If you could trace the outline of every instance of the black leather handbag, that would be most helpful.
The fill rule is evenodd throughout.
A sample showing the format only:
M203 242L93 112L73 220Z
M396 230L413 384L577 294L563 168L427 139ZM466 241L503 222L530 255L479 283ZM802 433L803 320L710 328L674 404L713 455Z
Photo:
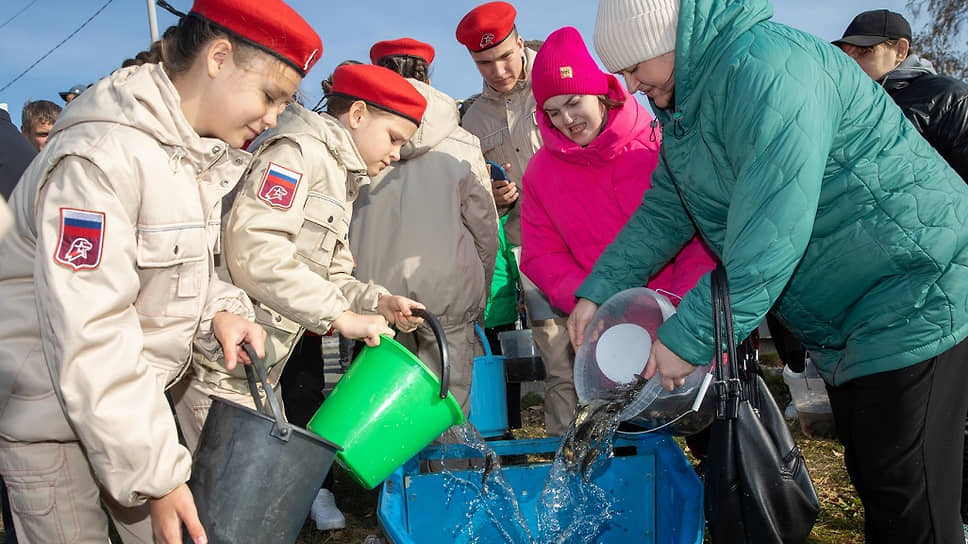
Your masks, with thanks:
M804 543L819 513L819 502L802 454L795 443L779 409L762 379L755 370L755 354L739 355L735 341L731 308L725 271L721 265L711 274L714 336L719 347L716 351L716 376L717 414L712 424L708 456L704 464L705 512L711 540L714 544L755 543ZM726 347L728 358L724 362L722 345Z

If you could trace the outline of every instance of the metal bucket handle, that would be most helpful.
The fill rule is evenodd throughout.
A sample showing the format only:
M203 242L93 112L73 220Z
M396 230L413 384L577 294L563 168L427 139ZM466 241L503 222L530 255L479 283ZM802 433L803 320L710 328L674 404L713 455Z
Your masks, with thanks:
M250 344L246 343L242 345L253 363L244 366L248 383L257 411L274 418L275 423L269 435L287 443L292 435L291 426L282 418L283 411L273 389L269 383L262 358L258 357L254 349ZM265 411L261 401L255 378L256 373L265 392L271 413Z
M450 368L449 353L443 328L438 320L435 316L425 309L413 308L411 311L413 315L423 318L428 324L433 332L436 339L438 348L441 354L441 386L439 395L441 399L446 399L449 388L449 380Z

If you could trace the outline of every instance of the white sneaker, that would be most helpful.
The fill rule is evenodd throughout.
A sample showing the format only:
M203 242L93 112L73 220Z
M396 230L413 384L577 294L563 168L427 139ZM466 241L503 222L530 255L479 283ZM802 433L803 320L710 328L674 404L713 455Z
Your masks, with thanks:
M315 521L317 529L322 531L326 530L341 529L345 528L345 517L335 504L335 500L333 494L328 489L320 489L311 507L311 517Z

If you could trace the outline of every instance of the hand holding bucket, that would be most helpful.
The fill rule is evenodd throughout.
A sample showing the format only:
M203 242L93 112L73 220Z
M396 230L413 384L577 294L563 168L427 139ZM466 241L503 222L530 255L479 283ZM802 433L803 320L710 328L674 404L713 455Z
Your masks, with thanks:
M653 290L639 287L619 292L599 307L585 330L585 338L576 353L574 372L576 392L580 402L586 403L591 399L606 395L619 385L632 383L643 378L651 354L659 346L657 332L663 321L675 313L675 308L665 296ZM657 374L640 386L632 401L622 411L619 418L651 430L667 429L680 434L690 434L708 426L712 418L712 396L707 394L711 377L707 367L696 367L693 371L675 382L668 380L675 387L670 391L663 388Z
M205 529L210 543L263 542L294 543L310 510L312 503L328 472L339 446L286 422L280 403L267 379L264 363L247 343L245 348L253 363L245 368L256 410L214 396L210 412L202 430L189 485L194 496L199 517ZM256 375L266 396L269 413L264 413Z
M459 405L448 391L449 359L445 335L437 319L425 309L414 309L413 314L424 318L434 332L441 355L440 378L403 346L388 336L383 336L379 346L365 346L308 424L308 428L318 435L342 445L343 449L338 455L338 460L355 480L367 489L376 487L397 468L415 455L450 426L464 423L464 418Z

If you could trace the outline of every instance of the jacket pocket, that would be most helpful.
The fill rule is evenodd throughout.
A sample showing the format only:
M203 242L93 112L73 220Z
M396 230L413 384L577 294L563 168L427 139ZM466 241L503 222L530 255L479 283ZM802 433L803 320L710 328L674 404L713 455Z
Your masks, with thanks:
M93 487L93 483L82 477L70 474L73 460L75 469L81 468L76 462L83 462L77 444L44 443L12 446L0 452L4 458L0 468L5 480L11 510L16 514L26 533L40 542L55 544L84 541L82 523L93 521L89 515L91 511L82 499L87 498L89 490L88 483ZM78 455L70 455L69 450L74 450Z
M506 130L502 128L487 135L480 139L482 152L486 159L494 161L503 166L508 162L504 156L503 151L503 146Z
M208 281L208 262L204 224L139 227L137 237L137 263L141 280L141 288L136 305L139 312L145 315L196 318L200 316L204 302L204 295Z
M296 248L298 254L325 269L330 266L337 243L341 240L341 236L346 236L347 227L344 220L345 208L343 204L327 196L311 192L308 196L304 209L304 223L296 239Z
M290 334L295 334L301 331L301 326L296 322L287 318L273 309L259 302L254 302L255 322L266 328L274 328Z

